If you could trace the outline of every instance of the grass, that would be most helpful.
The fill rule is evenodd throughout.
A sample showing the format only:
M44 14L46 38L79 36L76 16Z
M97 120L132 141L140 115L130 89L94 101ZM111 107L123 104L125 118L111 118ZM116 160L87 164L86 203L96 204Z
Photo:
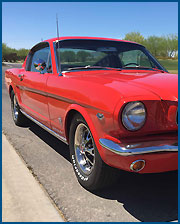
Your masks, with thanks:
M159 62L171 73L179 74L178 73L178 60L166 59L158 59Z

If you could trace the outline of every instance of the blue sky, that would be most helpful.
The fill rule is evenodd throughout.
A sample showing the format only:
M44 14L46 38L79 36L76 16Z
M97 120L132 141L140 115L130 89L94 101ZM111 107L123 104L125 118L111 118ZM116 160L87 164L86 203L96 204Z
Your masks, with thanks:
M14 2L4 2L2 5L2 41L11 47L18 48L30 48L35 44L41 41L41 39L45 40L56 36L56 14L58 12L60 36L89 36L106 37L123 39L125 34L133 31L140 32L145 37L152 35L156 35L158 36L170 34L178 34L178 2L106 2L59 2L20 2L22 3Z

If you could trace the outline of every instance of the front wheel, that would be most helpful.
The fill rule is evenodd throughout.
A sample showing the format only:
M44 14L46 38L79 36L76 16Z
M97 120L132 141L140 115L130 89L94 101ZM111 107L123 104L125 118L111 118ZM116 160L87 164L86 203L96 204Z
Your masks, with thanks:
M89 190L96 190L101 188L111 183L116 179L115 174L114 168L112 168L105 164L102 160L97 149L91 132L85 120L80 115L76 115L73 120L70 129L70 136L69 134L70 142L70 152L72 164L77 178L80 184L84 187Z

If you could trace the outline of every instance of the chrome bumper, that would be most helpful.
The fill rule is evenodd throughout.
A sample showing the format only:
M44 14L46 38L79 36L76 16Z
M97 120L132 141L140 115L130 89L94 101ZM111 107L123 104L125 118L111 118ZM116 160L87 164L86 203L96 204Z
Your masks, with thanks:
M109 150L110 151L122 156L138 155L143 154L151 153L164 152L177 152L178 150L178 146L177 142L171 140L163 141L155 141L132 144L119 144L112 141L108 139L104 139L102 138L98 140L101 146Z

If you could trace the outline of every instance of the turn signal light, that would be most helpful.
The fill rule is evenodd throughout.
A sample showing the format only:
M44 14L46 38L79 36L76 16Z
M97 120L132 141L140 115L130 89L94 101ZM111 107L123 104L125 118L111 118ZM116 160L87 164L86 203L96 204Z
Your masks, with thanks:
M137 160L135 161L130 165L130 169L135 172L137 172L141 170L145 167L145 161L143 160Z

